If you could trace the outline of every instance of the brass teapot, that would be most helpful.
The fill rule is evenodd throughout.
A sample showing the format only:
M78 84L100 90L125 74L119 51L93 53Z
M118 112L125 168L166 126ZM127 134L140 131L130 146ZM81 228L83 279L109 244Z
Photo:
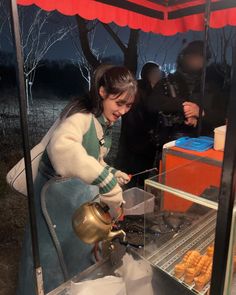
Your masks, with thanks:
M122 236L124 241L126 236L125 232L123 230L111 231L116 221L114 221L108 211L110 209L107 206L103 207L100 203L96 202L87 202L80 206L75 212L72 218L72 222L73 228L78 237L84 242L88 244L92 244L100 241L107 240L111 240L117 237ZM121 210L121 214L117 219L123 214L123 210Z

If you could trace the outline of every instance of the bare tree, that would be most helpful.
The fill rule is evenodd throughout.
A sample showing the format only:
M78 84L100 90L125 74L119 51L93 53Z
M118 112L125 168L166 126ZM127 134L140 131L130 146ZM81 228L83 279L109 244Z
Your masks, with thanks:
M212 55L213 61L216 63L225 64L225 65L229 63L228 56L229 58L229 53L234 45L236 36L236 32L234 28L232 27L226 27L228 28L224 28L217 30L211 30L211 32L209 36L209 44Z
M100 65L102 57L104 50L100 53L95 49L94 44L94 40L96 32L98 21L87 21L76 15L76 20L78 17L77 23L80 29L78 35L78 31L72 30L70 32L72 43L74 47L76 59L73 60L73 64L78 67L84 79L87 81L88 85L90 84L90 75L91 71L95 69L96 67Z
M219 64L221 70L224 74L224 83L226 86L229 81L230 77L230 68L231 60L233 52L233 48L235 44L236 36L236 32L234 28L232 27L224 27L224 28L217 30L211 30L209 37L209 45L212 56L213 61L215 64Z
M123 54L124 58L124 65L128 67L134 74L136 74L138 62L138 45L140 32L141 31L137 30L130 29L130 32L127 44L124 43L119 37L118 33L113 30L110 25L103 23L103 26L110 35L120 49Z
M24 69L26 84L27 96L31 102L33 102L32 91L32 87L35 80L36 69L39 67L42 60L50 49L57 43L61 41L67 37L69 32L72 28L68 27L62 27L57 30L53 32L49 32L46 30L48 27L48 23L52 13L46 13L40 9L36 13L36 14L32 23L29 27L25 33L24 30L24 23L22 22L21 28L23 44L22 44L24 55Z
M29 102L33 104L32 88L35 81L35 76L37 68L40 66L43 59L50 49L57 43L67 38L71 29L72 31L74 27L68 26L62 26L51 32L48 25L53 14L53 12L45 12L41 9L37 9L35 13L32 18L30 25L26 25L26 16L24 13L24 8L21 7L20 12L20 19L22 48L24 55L24 71L26 87L27 104L29 109ZM10 17L8 14L8 22L10 25ZM11 27L9 24L10 36L11 34ZM10 43L12 44L12 40L10 39Z
M106 53L109 42L114 41L117 46L120 50L123 56L123 61L124 65L128 67L132 72L136 73L137 69L138 59L138 50L139 30L130 30L130 34L128 39L127 44L119 37L119 32L114 30L110 25L101 23L103 27L108 33L110 37L104 41L104 47L97 50L94 45L94 38L98 24L98 21L88 21L84 19L78 15L76 15L76 20L79 32L78 37L74 35L72 39L73 39L73 43L76 49L77 59L77 64L80 68L82 74L89 83L90 72L100 65Z
M0 1L0 37L2 34L2 30L3 32L4 27L8 22L8 13L6 7L6 3L3 2L5 1ZM0 50L1 48L2 42L0 42ZM3 38L0 39L3 40Z

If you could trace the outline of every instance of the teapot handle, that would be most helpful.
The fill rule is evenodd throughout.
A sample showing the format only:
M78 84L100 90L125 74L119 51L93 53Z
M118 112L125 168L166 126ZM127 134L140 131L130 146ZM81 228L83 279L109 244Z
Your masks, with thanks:
M110 208L109 207L109 206L104 203L100 201L100 203L102 207L105 212L108 212ZM101 196L98 194L90 201L92 203Z
M118 220L119 222L119 220L122 216L124 212L123 204L123 202L119 208L120 210L120 214L115 218L113 222L116 223Z

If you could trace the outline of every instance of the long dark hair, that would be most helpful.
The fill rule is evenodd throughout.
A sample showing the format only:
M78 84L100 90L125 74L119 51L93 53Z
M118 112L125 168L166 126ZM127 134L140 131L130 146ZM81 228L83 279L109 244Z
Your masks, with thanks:
M103 112L103 98L100 96L99 91L100 87L103 86L107 95L115 95L115 97L118 97L124 93L127 93L127 100L130 98L136 97L137 89L137 83L133 75L126 67L122 66L118 66L103 64L98 67L95 71L91 80L91 84L89 92L85 95L77 98L67 105L63 111L61 117L62 119L70 116L74 114L79 112L84 113L93 113L98 118Z

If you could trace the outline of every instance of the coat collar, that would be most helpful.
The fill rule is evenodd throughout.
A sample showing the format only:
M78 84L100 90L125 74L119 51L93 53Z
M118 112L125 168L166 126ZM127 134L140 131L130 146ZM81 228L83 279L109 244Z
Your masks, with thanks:
M103 114L101 116L97 117L97 119L102 126L108 128L106 127L110 127L114 124L112 123L111 123L107 120Z

